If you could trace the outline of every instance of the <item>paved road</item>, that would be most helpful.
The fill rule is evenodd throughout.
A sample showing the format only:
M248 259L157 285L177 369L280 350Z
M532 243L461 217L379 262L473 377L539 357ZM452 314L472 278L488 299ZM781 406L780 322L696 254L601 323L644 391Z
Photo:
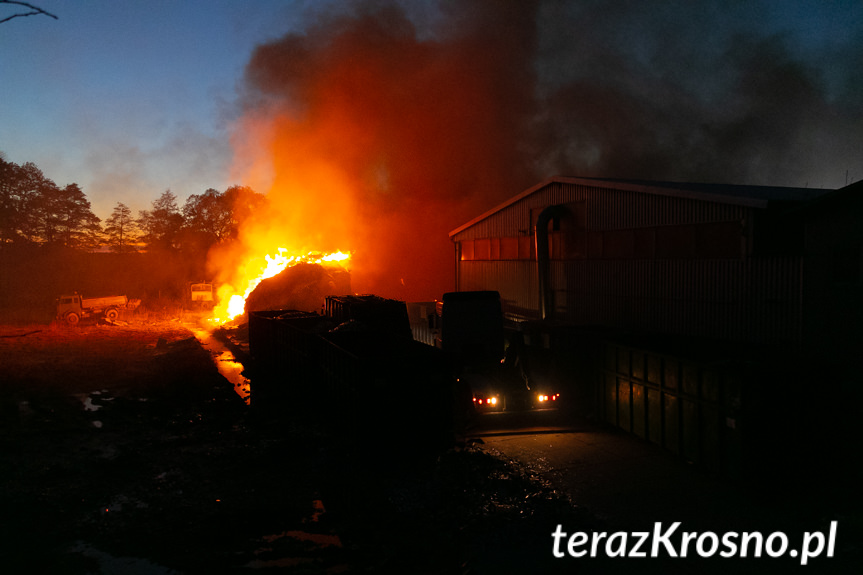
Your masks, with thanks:
M860 527L858 517L844 515L835 509L819 508L816 500L801 492L793 501L770 497L771 486L746 487L712 476L654 445L633 436L602 425L570 417L562 412L547 411L527 414L483 414L472 434L489 453L517 461L539 474L568 495L574 504L588 510L606 526L609 532L651 530L658 521L665 526L681 521L680 531L724 533L759 531L766 536L779 530L789 536L789 548L798 553L805 532L822 532L829 537L830 521L837 520L838 536L833 559L816 558L806 567L816 572L855 572L861 566L859 543ZM730 569L745 573L782 572L799 567L799 560L762 558L756 559L723 560L718 564L671 562L671 572L724 572ZM549 533L549 553L553 541Z

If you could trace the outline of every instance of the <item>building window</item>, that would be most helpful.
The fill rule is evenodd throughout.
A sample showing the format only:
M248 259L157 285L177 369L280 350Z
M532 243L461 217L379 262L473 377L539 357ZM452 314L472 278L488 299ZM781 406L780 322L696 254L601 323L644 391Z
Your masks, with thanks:
M499 239L500 241L499 260L515 260L519 259L519 242L517 237L504 237Z
M696 230L696 256L701 259L737 259L742 257L743 251L743 229L741 223L736 221L722 222L698 224Z
M484 261L491 259L491 239L487 238L480 239L476 239L474 243L474 259Z
M460 259L463 261L470 261L474 260L474 240L462 240L460 243Z

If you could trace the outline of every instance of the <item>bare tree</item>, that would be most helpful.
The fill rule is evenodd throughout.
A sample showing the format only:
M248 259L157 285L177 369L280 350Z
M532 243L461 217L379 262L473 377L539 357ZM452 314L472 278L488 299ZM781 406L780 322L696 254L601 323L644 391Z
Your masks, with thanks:
M4 4L13 5L19 7L22 11L0 19L0 24L7 22L17 17L23 17L35 15L44 15L55 19L59 18L55 15L29 3L16 0L0 0L0 4Z

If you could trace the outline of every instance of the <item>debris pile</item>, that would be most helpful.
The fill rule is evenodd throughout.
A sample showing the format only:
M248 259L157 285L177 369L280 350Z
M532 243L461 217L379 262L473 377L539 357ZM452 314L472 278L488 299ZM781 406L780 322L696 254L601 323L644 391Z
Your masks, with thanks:
M326 296L341 293L351 293L349 272L340 267L317 264L302 263L287 268L275 276L264 280L248 295L245 307L246 312L283 309L320 312Z

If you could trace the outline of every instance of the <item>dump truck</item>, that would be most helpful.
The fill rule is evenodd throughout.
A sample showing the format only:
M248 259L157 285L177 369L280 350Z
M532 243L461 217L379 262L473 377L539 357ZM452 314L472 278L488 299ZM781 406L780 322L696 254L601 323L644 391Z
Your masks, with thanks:
M76 325L81 319L96 318L103 318L112 322L118 319L121 311L135 309L141 300L130 300L124 295L86 298L79 294L75 293L71 295L62 295L57 301L57 319L65 322L70 325Z

